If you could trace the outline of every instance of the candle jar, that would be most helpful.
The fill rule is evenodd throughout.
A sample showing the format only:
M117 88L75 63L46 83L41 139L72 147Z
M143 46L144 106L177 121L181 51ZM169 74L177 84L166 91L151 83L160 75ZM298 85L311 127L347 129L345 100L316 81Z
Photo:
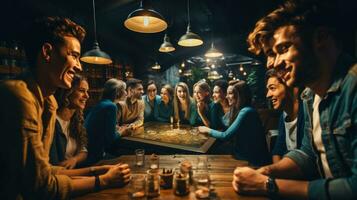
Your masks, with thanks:
M194 177L194 181L195 195L197 199L209 199L210 195L210 180L209 175L207 171L196 171Z
M187 173L183 173L179 170L178 170L176 171L175 171L173 183L173 190L175 195L180 196L184 196L188 194L189 192L189 177Z
M147 171L146 180L146 193L147 197L156 197L160 195L160 178L158 169L150 169Z
M150 156L149 163L150 169L159 169L159 156L155 154L153 154Z
M133 175L131 180L129 184L129 198L133 200L142 200L146 199L145 194L145 176L143 175Z
M172 169L167 169L163 168L162 172L160 174L160 186L165 189L169 189L172 188L173 182L173 173Z
M183 174L184 173L188 174L189 183L192 184L193 182L193 171L191 162L187 160L185 160L181 162L180 166L180 170Z

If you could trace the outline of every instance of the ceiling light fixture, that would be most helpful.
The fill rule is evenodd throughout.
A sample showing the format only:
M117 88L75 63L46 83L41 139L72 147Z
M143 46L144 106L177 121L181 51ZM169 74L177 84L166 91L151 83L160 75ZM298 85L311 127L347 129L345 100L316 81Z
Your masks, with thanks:
M222 77L218 72L214 70L215 71L212 71L208 72L208 74L207 78L211 80L216 80L221 78Z
M129 14L127 18L124 22L124 26L130 30L141 33L155 33L160 32L164 30L168 27L168 25L163 16L155 10L151 9L148 3L148 0L142 0L140 4L140 7Z
M188 22L186 34L182 35L178 42L178 45L186 47L192 47L199 46L203 44L203 40L200 37L200 36L192 32L191 33L190 25L190 21L189 4L189 0L187 0L187 4Z
M159 49L160 52L168 53L169 52L175 51L175 48L171 43L168 36L166 35L168 34L165 34L163 43L161 45Z
M214 47L214 43L212 42L211 44L211 48L205 53L205 57L212 58L217 58L223 56L223 55L224 54L219 51Z
M155 70L160 70L161 68L161 66L157 63L159 62L155 62L155 63L151 68Z
M95 5L95 1L93 0L93 15L94 33L94 42L92 50L85 52L81 58L79 59L82 61L86 63L95 64L103 64L103 65L112 63L112 61L109 55L106 53L100 50L99 45L98 41L97 43L96 26L96 18Z

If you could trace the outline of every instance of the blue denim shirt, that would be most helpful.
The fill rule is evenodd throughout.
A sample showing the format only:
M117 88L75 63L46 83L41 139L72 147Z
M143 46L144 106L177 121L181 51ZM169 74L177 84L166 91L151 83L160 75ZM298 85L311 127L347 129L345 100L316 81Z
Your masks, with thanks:
M342 54L339 58L333 74L331 85L326 94L319 105L320 122L322 131L322 141L326 151L327 162L334 178L329 179L323 178L324 174L318 152L316 150L312 138L312 113L314 97L314 92L310 89L306 89L302 94L302 98L304 102L305 125L304 136L301 149L289 152L286 156L295 161L308 178L314 177L316 178L309 183L308 190L308 195L309 199L357 199L357 64L353 59ZM319 178L315 177L319 173Z

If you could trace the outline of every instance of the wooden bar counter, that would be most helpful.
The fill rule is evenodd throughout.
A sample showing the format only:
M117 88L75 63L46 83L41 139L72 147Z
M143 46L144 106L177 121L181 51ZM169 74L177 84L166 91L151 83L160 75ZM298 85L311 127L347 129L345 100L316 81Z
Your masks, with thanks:
M236 160L229 155L206 155L208 162L208 169L210 176L211 183L214 189L210 199L229 200L243 200L247 199L258 200L268 199L264 197L246 196L241 196L234 192L231 184L233 176L233 170L238 166L248 166L248 162ZM89 194L76 198L78 200L90 200L94 199L105 200L125 200L130 199L128 193L129 187L127 184L125 187L103 190L99 192ZM160 155L160 168L178 168L180 163L184 160L189 160L195 168L197 161L198 155ZM101 162L101 164L116 164L120 162L129 164L133 175L138 174L146 174L146 170L149 168L148 160L151 155L146 155L146 163L144 166L140 167L135 166L135 155L125 155L127 156L122 156L115 159ZM174 195L173 189L160 189L160 196L153 199L166 200L185 200L196 199L193 191L193 187L191 185L191 191L189 195L183 197Z

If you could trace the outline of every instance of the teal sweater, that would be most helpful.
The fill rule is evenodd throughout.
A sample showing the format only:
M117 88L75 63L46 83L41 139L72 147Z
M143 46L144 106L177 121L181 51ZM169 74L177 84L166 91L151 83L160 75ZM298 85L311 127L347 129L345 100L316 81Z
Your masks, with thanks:
M263 127L261 121L257 112L254 108L250 107L245 107L241 109L233 123L231 124L227 130L223 132L211 129L209 133L212 137L224 140L231 140L233 143L233 147L232 152L236 159L243 160L247 160L250 164L258 166L269 164L271 161L271 157L268 151L267 145L266 141Z

